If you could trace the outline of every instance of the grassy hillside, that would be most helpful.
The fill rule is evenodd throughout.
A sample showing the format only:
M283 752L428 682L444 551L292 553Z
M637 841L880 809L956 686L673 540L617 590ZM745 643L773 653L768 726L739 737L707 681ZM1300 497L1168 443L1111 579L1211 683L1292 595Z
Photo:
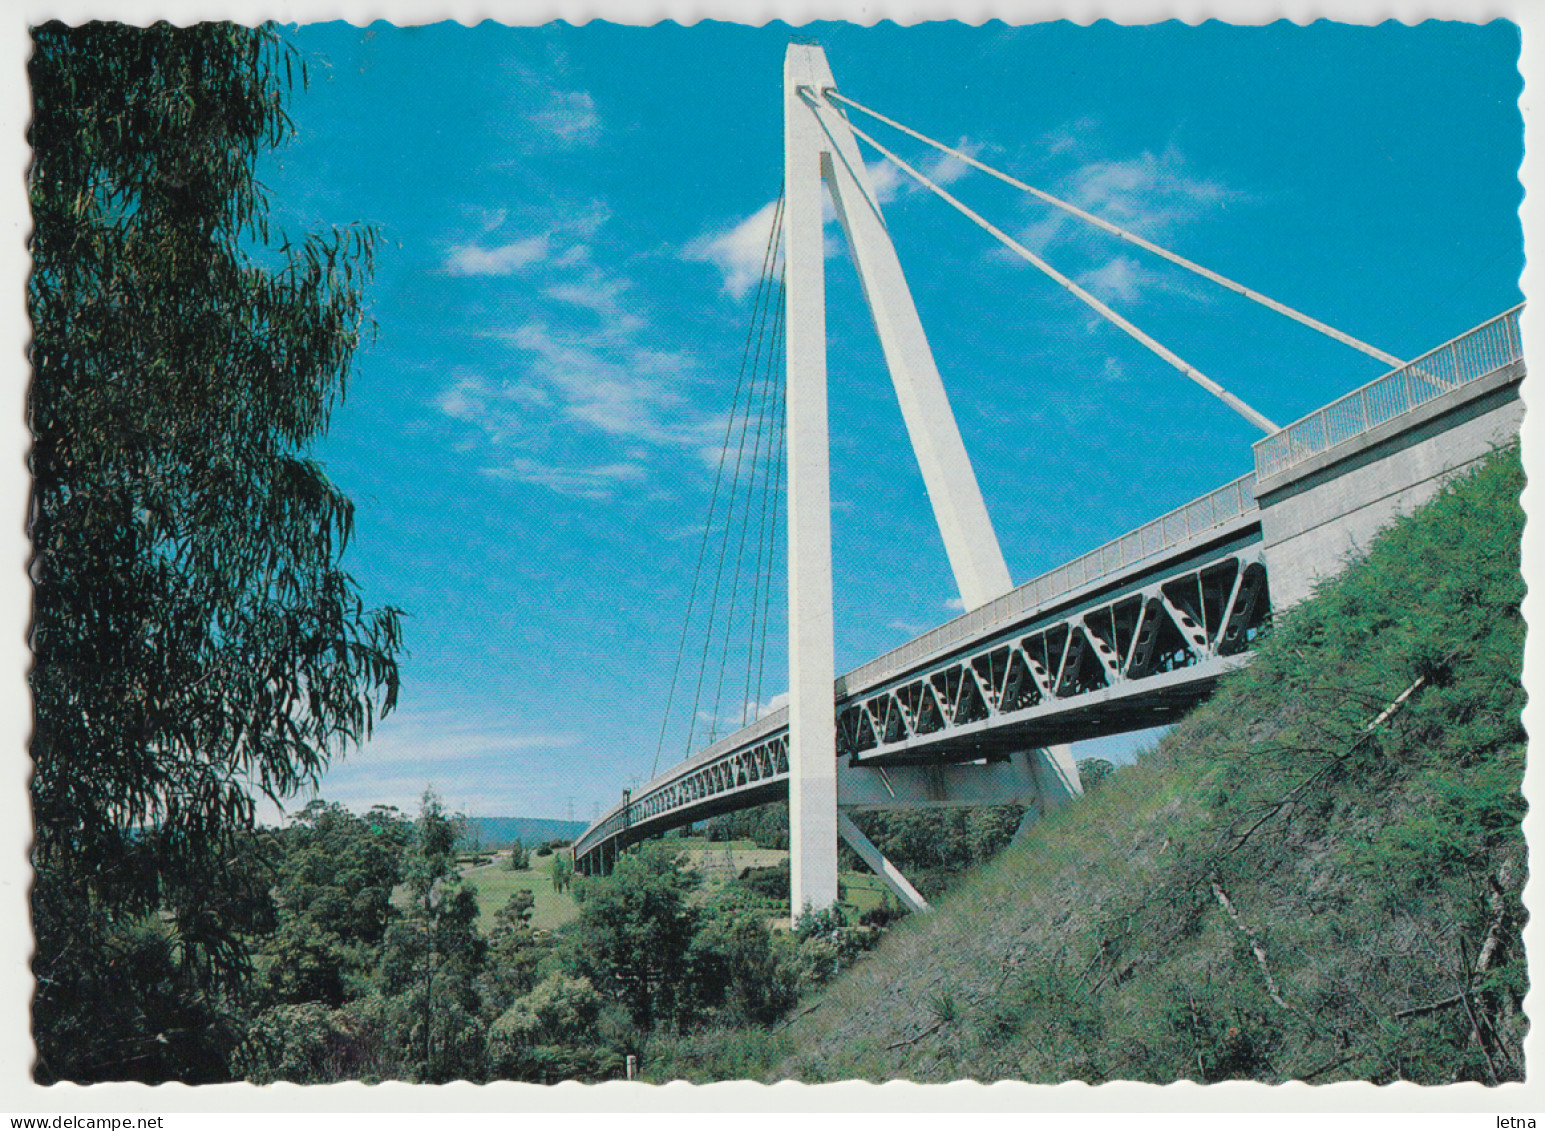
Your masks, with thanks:
M1251 664L1150 752L962 881L929 915L910 917L778 1035L737 1033L735 1071L804 1079L1220 1080L1521 1080L1526 972L1520 937L1526 857L1521 831L1524 752L1519 557L1523 473L1514 449L1387 532L1361 562L1278 621ZM700 1062L650 1066L651 1077L713 1073L712 1057Z

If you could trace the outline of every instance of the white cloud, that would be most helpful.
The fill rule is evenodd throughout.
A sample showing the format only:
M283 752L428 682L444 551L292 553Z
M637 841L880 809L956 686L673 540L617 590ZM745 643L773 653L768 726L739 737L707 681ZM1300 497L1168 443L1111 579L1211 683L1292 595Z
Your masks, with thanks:
M1191 174L1180 151L1172 145L1157 155L1149 150L1129 159L1091 162L1080 166L1056 195L1109 222L1160 243L1220 204L1238 198L1241 194L1214 180ZM1020 241L1038 252L1055 243L1087 240L1090 229L1083 221L1038 202L1029 202L1044 217L1024 230Z
M944 602L944 608L957 612L963 612L965 608L964 598L958 597L947 598Z
M316 795L359 812L376 803L396 805L409 815L416 815L424 788L432 783L453 811L464 808L480 815L555 816L542 808L567 785L574 748L582 743L580 734L554 731L527 732L494 715L444 709L423 711L406 708L380 721L368 743L333 761L318 789L288 800L284 810L294 813ZM259 819L272 824L280 819L279 809L266 799L259 802ZM519 774L508 774L508 766L521 765Z
M1125 366L1113 357L1107 356L1103 364L1101 372L1101 378L1108 383L1124 383L1129 379Z
M616 301L629 290L628 281L597 276L584 281L548 287L543 293L560 305L546 316L488 335L508 344L520 359L511 378L493 382L479 375L463 375L438 395L433 404L443 415L477 430L483 453L481 475L542 486L564 495L597 500L609 499L619 486L646 480L655 452L665 449L700 452L723 442L723 416L701 417L681 388L694 370L690 357L644 344L647 322L631 312L617 312ZM620 447L591 462L552 452L547 443L555 419L566 424L619 443ZM601 325L581 324L564 310L576 306L600 315ZM594 439L585 441L590 452L599 450Z
M755 706L755 718L760 719L788 705L789 699L789 692L781 692L764 703Z
M1145 286L1155 281L1155 274L1140 264L1132 257L1123 255L1110 260L1098 267L1079 276L1078 282L1097 297L1109 303L1129 303L1136 300Z
M468 277L508 277L534 267L571 268L590 262L589 242L610 217L610 210L604 202L595 199L567 204L556 210L548 206L512 218L509 207L464 206L460 211L477 229L477 236L452 243L445 254L442 267L450 275ZM526 233L498 242L498 233L507 227Z
M469 210L477 221L483 234L487 234L495 231L503 225L509 214L507 208L500 207L491 209L475 208Z
M901 193L931 195L931 190L887 158L882 157L871 163L866 163L866 170L878 201L883 206ZM960 159L950 154L934 151L921 161L907 162L939 187L949 187L971 171L971 167ZM974 157L981 151L981 146L962 137L952 147Z
M1151 232L1164 232L1194 219L1208 209L1237 195L1215 181L1191 175L1186 169L1186 162L1178 150L1171 145L1161 155L1148 152L1127 160L1091 163L1078 171L1074 181L1074 202L1122 227L1141 226Z
M540 485L563 495L601 500L621 486L646 480L660 453L686 451L716 465L723 442L725 414L705 411L689 393L702 376L698 362L687 353L662 347L631 276L613 266L616 256L594 242L611 213L604 201L591 200L545 215L529 212L513 217L483 210L468 216L484 226L518 225L544 234L511 243L501 256L486 231L479 241L462 245L452 263L463 273L507 267L523 257L529 266L524 283L534 289L518 321L474 332L507 345L511 356L499 366L500 379L460 372L431 402L443 417L466 427L446 439L454 450L473 453L485 477Z
M866 171L876 199L882 206L894 199L898 192L905 188L914 186L920 188L921 186L892 162L883 158L873 163L866 163Z
M516 456L501 465L481 469L481 473L490 478L519 481L549 488L559 494L597 500L609 499L618 484L644 479L645 469L638 464L625 462L585 467L559 467Z
M592 312L603 320L604 330L614 336L644 329L644 320L623 305L623 299L632 288L631 281L607 274L593 268L583 278L550 285L543 289L543 294L557 301ZM578 259L588 258L588 249L577 244L571 251L582 251Z
M971 166L953 155L935 152L930 158L922 163L921 172L940 186L948 186L958 181L971 171ZM953 148L974 158L979 157L983 147L963 137L956 141ZM911 181L914 187L920 191L928 191L915 181Z
M1092 116L1084 116L1070 123L1062 125L1043 135L1039 141L1039 148L1051 155L1057 155L1075 150L1088 150L1087 137L1098 129L1098 122Z
M445 271L454 276L510 276L547 256L551 246L551 238L545 234L517 240L499 246L485 247L474 244L454 245L447 253L445 259Z
M587 92L580 90L567 91L553 90L543 94L548 104L529 117L533 123L565 145L588 145L596 143L600 138L602 124L592 96Z
M676 387L678 375L691 364L683 355L642 345L634 339L631 326L614 327L609 335L578 328L555 328L544 321L533 321L497 335L531 357L530 373L544 380L567 416L609 435L656 444L696 443L697 434L684 435L678 426L664 418L682 405L683 399Z
M699 709L694 716L698 728L702 728L702 734L705 740L710 736L716 741L727 736L788 705L789 697L788 692L781 692L762 703L752 698L723 709L716 716L712 709Z
M501 444L516 434L529 410L542 410L552 405L552 396L543 388L526 381L510 380L493 383L480 376L462 376L435 399L434 404L445 415L462 422L473 425L483 432L487 440L496 445ZM469 450L466 445L459 445L458 450Z
M711 263L720 269L724 291L738 302L750 292L761 277L767 253L767 245L776 209L776 201L769 201L748 216L728 226L717 227L697 236L685 246L681 255L689 261ZM882 207L902 193L925 193L929 191L888 160L882 158L865 166L875 197ZM969 171L969 166L954 156L937 154L922 163L921 171L940 186L952 184ZM836 215L828 193L822 191L823 226L835 222ZM840 254L841 242L828 232L823 241L823 252L828 257ZM980 148L963 139L955 147L974 155Z
M740 300L748 293L761 277L767 254L767 246L776 209L776 201L770 201L749 216L730 227L701 235L687 244L682 253L689 261L713 263L722 271L724 289L733 299Z
M490 107L493 124L516 151L528 154L560 148L595 145L601 139L604 125L594 97L586 90L564 85L571 68L561 52L548 49L543 58L512 56L502 62L499 89L502 93L499 105Z

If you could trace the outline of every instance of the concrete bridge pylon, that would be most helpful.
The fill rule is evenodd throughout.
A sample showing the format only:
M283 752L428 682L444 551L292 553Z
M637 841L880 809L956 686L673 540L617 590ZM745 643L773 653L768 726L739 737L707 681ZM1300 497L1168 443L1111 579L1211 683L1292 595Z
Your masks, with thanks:
M786 300L789 635L789 789L792 910L825 908L838 900L837 840L841 834L908 905L927 906L894 867L882 858L851 821L840 818L834 699L834 663L822 192L827 190L851 251L964 607L972 611L1011 591L1011 580L923 328L881 213L879 200L845 115L826 96L836 85L822 47L791 43L784 66ZM1076 794L1079 778L1067 745L1047 752L1059 775ZM968 803L1017 800L988 791Z

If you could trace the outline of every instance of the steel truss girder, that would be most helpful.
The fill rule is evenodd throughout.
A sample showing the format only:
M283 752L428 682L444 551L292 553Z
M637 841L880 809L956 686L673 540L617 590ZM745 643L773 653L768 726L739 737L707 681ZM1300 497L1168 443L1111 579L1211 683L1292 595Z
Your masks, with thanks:
M947 659L843 705L838 712L838 755L864 761L938 756L944 743L977 734L985 741L961 745L960 757L978 757L1000 744L985 738L1001 728L1122 698L1141 699L1148 688L1173 700L1175 684L1215 679L1246 646L1268 615L1264 555L1258 543L1173 576L1157 579L1060 618L1039 621ZM1044 742L1067 741L1063 736L1046 734Z
M1107 725L1114 714L1137 717L1148 711L1156 724L1180 713L1226 671L1241 664L1252 637L1270 614L1263 548L1257 543L1223 553L1183 570L1130 587L1075 612L1032 621L894 682L837 703L837 750L855 763L964 762L1067 740L1061 720L1087 716ZM575 854L587 867L602 868L602 852L690 822L786 796L788 773L787 729L760 734L641 793L584 835Z

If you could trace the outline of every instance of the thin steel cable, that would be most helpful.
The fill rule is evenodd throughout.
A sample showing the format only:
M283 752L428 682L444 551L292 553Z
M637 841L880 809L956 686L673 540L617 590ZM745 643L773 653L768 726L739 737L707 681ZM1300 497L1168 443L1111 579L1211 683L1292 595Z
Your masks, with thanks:
M756 688L756 701L760 705L762 697L766 644L770 614L771 593L776 557L772 549L776 546L778 518L781 508L780 501L783 497L783 482L786 470L787 381L779 386L780 397L777 411L779 423L777 449L773 464L775 475L769 534L768 584L764 592L763 633L759 658ZM786 332L780 342L780 359L786 366ZM782 313L786 330L786 303Z
M710 743L716 733L722 701L722 694L731 641L733 636L733 625L746 549L746 543L756 486L757 470L757 455L761 446L761 437L767 414L768 393L772 382L771 359L778 330L776 311L781 307L782 298L781 291L777 303L773 305L773 340L769 342L768 356L769 364L765 374L760 370L760 346L753 374L753 393L759 376L762 383L762 396L753 439L751 465L747 483L745 506L742 512L740 537L735 560L735 570L727 608L726 629L717 678L710 736ZM750 399L748 396L747 419L750 415ZM745 710L743 705L741 716L743 726ZM744 427L741 441L744 448Z
M771 302L770 268L772 251L781 232L781 213L775 216L774 229L769 238L768 255L764 256L763 273L768 282L766 289L767 300L762 306L756 337L756 360L752 363L753 387L748 392L746 415L742 420L729 493L730 504L727 510L709 609L707 626L684 755L691 755L697 718L702 702L702 689L708 666L708 658L713 642L719 593L721 588L741 468L744 455L744 442L749 420L754 379L760 360ZM710 719L710 744L716 731L717 719ZM738 387L734 411L738 411ZM745 361L743 357L742 372L744 376Z
M752 472L748 486L748 503L743 522L748 525L760 482L761 509L757 516L757 540L751 574L753 584L748 605L750 617L746 632L748 667L740 716L740 727L747 725L750 704L746 697L750 694L749 664L755 648L759 622L763 561L765 554L767 486L772 474L771 461L775 427L772 423L772 413L776 411L776 372L774 366L781 324L783 300L781 290L778 303L775 308L772 339L769 349L769 364L764 378L762 403L759 413L756 436L752 454ZM745 557L745 540L748 532L743 525L741 555ZM727 652L730 640L726 637L726 654L720 663L727 666ZM766 435L766 453L762 453L764 430Z
M929 189L1091 308L1269 435L1281 430L1274 423L1191 365L1016 241L866 133L859 126L849 124L852 131L909 175Z
M784 204L784 191L780 188L764 258L763 273L754 302L752 321L749 325L734 397L712 489L709 509L700 546L681 636L662 719L662 724L650 776L654 777L657 772L684 653L702 568L712 527L722 475L734 422L734 406L738 404L739 393L756 321L756 308L761 302L774 242L774 233L780 229Z
M967 153L944 144L887 117L839 93L828 87L823 93L829 101L836 100L967 164L1076 217L1228 289L1395 368L1401 368L1407 363L1385 351L1373 346L1158 245L1144 238L984 163Z
M761 513L758 518L758 536L751 603L751 622L748 640L745 688L741 721L742 728L755 719L754 715L748 718L753 704L760 710L760 696L753 700L751 679L758 642L758 623L760 619L764 652L767 623L765 615L761 616L765 557L767 564L765 576L767 594L771 591L774 550L767 525L772 484L779 468L775 461L776 428L769 427L762 485ZM783 277L780 271L779 297L769 369L769 385L773 388L772 420L780 420L782 383L777 378L781 342L786 320L786 297Z
M757 709L762 705L762 679L768 655L768 631L773 621L773 576L777 568L777 517L782 509L783 487L783 474L785 470L785 441L788 436L788 384L779 382L777 406L777 450L773 457L773 507L769 510L768 527L768 567L766 588L762 594L762 640L757 657ZM779 325L784 331L779 338L777 360L780 372L785 371L786 356L788 352L788 303L784 302L779 311ZM746 680L751 680L751 658L746 657Z

